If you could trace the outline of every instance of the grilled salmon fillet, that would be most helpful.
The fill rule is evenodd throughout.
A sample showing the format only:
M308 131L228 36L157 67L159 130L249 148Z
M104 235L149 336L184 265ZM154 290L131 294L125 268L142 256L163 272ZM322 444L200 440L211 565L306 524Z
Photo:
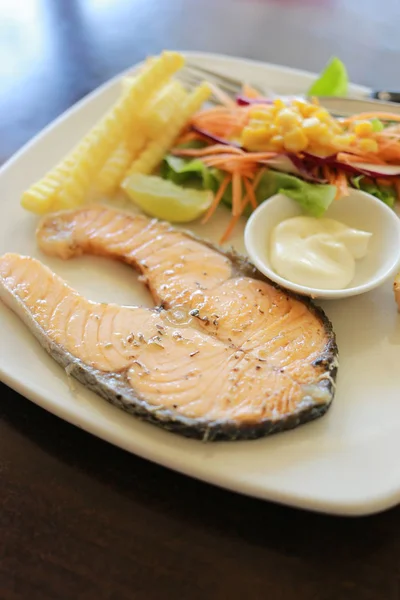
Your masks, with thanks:
M37 232L38 245L48 254L67 258L87 252L121 259L139 270L160 307L151 309L90 302L37 260L10 253L0 258L0 290L2 299L22 317L48 352L76 378L103 397L131 413L185 435L209 440L253 438L293 427L324 414L333 399L337 366L337 350L331 326L323 312L308 302L287 294L267 281L244 258L223 252L185 232L175 230L167 224L97 206L48 216L42 221Z

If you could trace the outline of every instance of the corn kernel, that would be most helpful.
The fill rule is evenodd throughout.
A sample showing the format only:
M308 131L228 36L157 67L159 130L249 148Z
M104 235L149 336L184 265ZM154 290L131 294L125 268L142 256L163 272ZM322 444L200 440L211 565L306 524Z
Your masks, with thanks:
M366 138L362 138L364 139L359 140L358 145L359 149L364 152L369 152L374 153L378 152L378 145L376 141L372 139Z
M294 99L291 104L292 106L292 107L296 108L299 113L302 113L303 109L308 106L308 104L305 100L299 99Z
M250 115L251 119L256 119L266 121L271 121L273 118L271 107L255 107L257 108L253 108L250 112Z
M362 137L366 137L370 135L373 131L373 124L369 121L356 121L354 125L354 133L358 136Z
M332 132L328 130L325 134L323 131L319 137L318 142L322 145L328 146L332 146L333 144L334 136Z
M332 122L332 118L328 111L322 108L319 108L314 114L314 115L320 122L328 124Z
M280 110L276 117L275 121L277 125L281 127L283 131L287 131L301 123L301 117L293 110L289 108L285 108Z
M342 134L344 135L339 135L334 138L333 141L334 145L340 148L347 148L353 144L354 144L356 140L356 136L353 134Z
M280 130L276 125L272 124L268 124L267 127L268 136L271 137L275 136L280 134Z
M263 130L268 137L272 137L273 135L280 134L281 132L279 128L276 125L272 124L265 123L264 122L263 127L256 127L254 128L258 131Z
M243 129L243 133L244 133L256 136L262 135L267 129L265 123L257 122L252 122Z
M248 125L251 128L259 130L260 129L266 129L268 125L264 120L256 119L251 119Z
M308 140L304 132L301 128L297 127L289 131L283 136L285 149L292 152L300 152L306 149L308 144Z
M313 104L308 103L301 101L294 101L294 103L297 107L300 113L303 117L303 118L307 118L313 116L319 109L319 107Z
M273 151L275 150L279 150L283 148L283 136L278 134L279 135L275 135L269 140L268 149Z
M310 140L317 140L321 132L321 127L327 131L327 126L322 124L315 116L303 120L302 127L304 132Z
M321 145L317 143L313 143L308 146L307 151L311 154L318 156L324 157L328 156L332 154L332 148Z
M285 108L286 108L286 104L279 98L275 98L273 102L273 105L276 109L281 110Z
M340 134L344 132L344 128L343 127L336 119L332 119L331 126L332 132L339 134Z
M269 139L270 136L266 128L255 128L248 126L243 129L242 136L242 143L244 147L250 150L262 150Z

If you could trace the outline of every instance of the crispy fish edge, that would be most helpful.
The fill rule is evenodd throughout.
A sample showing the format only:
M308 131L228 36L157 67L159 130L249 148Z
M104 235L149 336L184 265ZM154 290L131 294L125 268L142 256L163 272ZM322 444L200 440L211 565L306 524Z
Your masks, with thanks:
M239 423L227 420L210 421L206 419L190 418L162 406L154 406L138 396L128 382L125 373L105 373L87 365L68 352L61 346L50 340L43 328L36 322L22 301L4 286L1 286L1 298L10 309L17 314L47 352L66 372L92 391L117 407L141 419L186 437L200 439L204 441L220 441L251 440L294 428L323 416L330 406L334 396L338 362L337 357L338 351L332 325L322 309L314 305L312 301L289 294L304 303L322 322L328 340L324 351L314 364L317 369L322 367L326 370L321 374L317 383L306 386L310 390L296 410L275 420L265 419L255 423ZM273 284L263 277L247 259L232 251L226 252L206 242L202 242L229 257L238 273ZM155 307L155 311L163 309Z

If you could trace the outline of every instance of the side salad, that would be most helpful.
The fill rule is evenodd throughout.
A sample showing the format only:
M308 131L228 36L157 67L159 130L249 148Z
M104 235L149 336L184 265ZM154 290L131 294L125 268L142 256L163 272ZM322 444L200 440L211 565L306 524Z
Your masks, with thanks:
M190 91L179 81L179 72L185 65L185 58L177 52L164 51L161 55L148 58L137 72L124 79L119 99L67 156L41 179L24 192L20 203L25 209L38 214L73 208L88 202L114 198L121 190L147 214L174 222L183 222L201 218L204 223L211 219L220 204L231 210L231 218L221 242L227 241L241 216L247 216L262 202L278 192L282 192L299 203L306 214L320 218L335 199L345 198L351 186L366 191L393 208L400 195L400 116L388 113L363 113L344 119L337 119L319 105L318 95L346 95L348 84L346 68L339 59L333 58L309 89L310 102L300 98L264 98L248 85L244 85L241 94L234 100L206 81ZM219 101L217 106L206 106L211 94Z
M310 102L296 98L287 100L262 98L246 85L241 95L233 102L227 98L223 106L205 109L193 116L189 125L174 147L165 157L160 169L161 176L179 185L214 191L214 200L202 220L207 223L220 203L232 207L232 218L220 242L228 239L241 215L246 215L261 202L279 192L297 201L305 213L320 218L333 201L349 194L349 186L368 192L393 208L400 194L400 119L399 115L364 113L344 119L335 118L319 105L317 96ZM311 87L309 93L331 95L347 93L348 77L344 66L336 57L326 67L320 77Z
M182 157L171 153L166 156L161 167L160 173L162 177L181 186L214 191L214 198L202 220L204 224L211 218L220 202L232 209L232 218L226 230L221 239L221 243L228 240L236 224L242 215L248 216L261 202L279 192L284 194L298 202L306 213L315 216L322 216L335 197L337 192L335 186L323 183L312 183L292 174L261 166L254 177L252 172L241 171L234 169L231 176L228 172L214 166L209 166L199 158L190 158L190 148L185 147L182 152L178 146L177 153L183 153ZM184 156L188 153L189 157Z

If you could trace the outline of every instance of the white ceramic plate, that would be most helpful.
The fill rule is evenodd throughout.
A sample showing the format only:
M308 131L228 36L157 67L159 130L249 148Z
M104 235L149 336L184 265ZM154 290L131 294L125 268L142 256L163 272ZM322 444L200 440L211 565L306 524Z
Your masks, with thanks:
M5 383L54 414L126 450L199 479L243 493L300 507L333 513L359 515L379 511L396 504L400 498L400 413L399 374L400 352L400 323L389 284L364 296L322 304L334 325L340 351L340 367L336 397L328 414L317 421L292 431L256 441L206 444L187 439L134 419L77 384L75 396L71 391L65 374L41 348L17 317L1 304L0 376ZM77 141L119 95L118 77L85 99L60 118L14 157L0 172L0 252L13 251L38 257L91 300L151 305L150 297L129 268L104 259L87 257L66 262L42 256L35 245L34 234L36 219L19 208L21 192L38 178ZM269 86L281 93L299 93L305 91L313 76L306 73L246 60L203 54L190 54L191 58L204 66L212 65L225 72L256 83L268 82ZM194 230L213 240L218 240L228 217L223 211L208 227L195 226ZM243 251L242 228L233 240L238 250ZM364 88L353 88L353 93L362 92Z

